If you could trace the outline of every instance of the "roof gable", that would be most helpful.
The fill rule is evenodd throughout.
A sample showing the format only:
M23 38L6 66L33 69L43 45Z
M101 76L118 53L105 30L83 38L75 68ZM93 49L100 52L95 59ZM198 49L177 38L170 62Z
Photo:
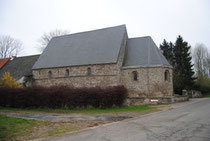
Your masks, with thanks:
M98 64L116 63L117 61L122 42L125 32L126 34L126 29L125 25L120 25L122 26L119 26L107 28L91 31L73 34L56 37L52 38L52 39L33 67L33 69L50 68L58 67L73 66L81 65Z
M126 53L123 66L125 67L136 66L140 66L144 67L151 66L171 66L166 59L162 54L154 42L151 37L147 36L148 37L131 38L127 40L126 49Z

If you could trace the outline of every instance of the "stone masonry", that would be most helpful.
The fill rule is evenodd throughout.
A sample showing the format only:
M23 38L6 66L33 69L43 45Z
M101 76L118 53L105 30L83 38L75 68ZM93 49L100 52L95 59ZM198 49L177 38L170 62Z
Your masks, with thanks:
M124 66L123 63L126 57L126 44L128 37L126 32L125 33L121 45L118 58L116 63L99 64L85 65L64 67L44 68L38 69L34 69L32 72L35 80L35 84L44 86L61 85L65 85L77 87L91 87L98 86L103 87L119 85L124 85L128 90L130 100L132 104L157 103L168 103L172 102L173 87L172 68L173 67L161 65L145 66ZM137 80L134 79L134 71L137 75ZM88 74L88 69L91 69L91 74ZM49 76L49 72L53 72L50 78ZM70 73L68 75L66 70Z
M144 67L139 67L135 68L122 68L121 71L121 76L120 83L126 87L128 89L129 93L129 98L134 99L138 99L140 100L136 103L140 102L140 103L144 102L145 98L150 100L154 99L160 102L161 103L167 103L171 102L172 98L173 90L172 68L162 67L148 67L150 68ZM133 72L136 71L138 76L137 81L133 80ZM164 80L164 75L165 71L168 71L168 80Z

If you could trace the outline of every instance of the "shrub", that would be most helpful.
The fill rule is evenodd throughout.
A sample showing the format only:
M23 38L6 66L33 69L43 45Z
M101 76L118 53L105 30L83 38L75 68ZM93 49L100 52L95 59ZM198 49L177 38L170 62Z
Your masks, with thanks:
M199 78L197 79L194 86L193 87L194 90L196 90L200 91L205 94L205 93L209 93L210 91L210 77L209 79L206 75L205 77Z
M23 86L23 85L15 81L17 80L14 78L13 79L9 72L5 72L3 76L2 77L1 79L0 77L0 86L2 87L3 86L13 88L22 88Z
M0 106L7 107L5 106L12 107L21 108L34 107L39 108L37 107L59 108L66 108L64 107L72 108L85 107L83 108L90 106L97 108L107 108L115 106L122 106L122 105L124 101L127 97L127 89L123 86L115 86L104 88L99 87L85 88L87 87L80 88L76 88L64 86L54 86L48 87L34 86L32 87L18 88L0 87Z

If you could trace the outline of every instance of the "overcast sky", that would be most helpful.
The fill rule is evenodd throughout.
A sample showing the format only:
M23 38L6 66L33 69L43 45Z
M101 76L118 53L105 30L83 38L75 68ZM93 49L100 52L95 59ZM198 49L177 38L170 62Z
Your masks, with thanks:
M9 35L23 42L24 48L20 56L38 54L37 42L44 32L48 32L57 29L68 30L73 33L108 27L124 24L126 24L129 37L151 36L157 45L158 46L164 39L175 42L177 36L180 35L193 47L197 43L203 43L210 49L210 0L0 0L0 35Z

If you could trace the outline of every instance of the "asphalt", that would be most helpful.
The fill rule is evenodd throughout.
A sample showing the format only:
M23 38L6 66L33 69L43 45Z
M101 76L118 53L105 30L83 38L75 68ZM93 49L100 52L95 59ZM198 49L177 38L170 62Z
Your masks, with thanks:
M158 112L130 120L126 120L119 122L101 126L78 132L66 134L66 135L44 139L42 141L210 141L210 98L204 98L200 99L192 100L188 102L172 105L173 108L169 110Z

